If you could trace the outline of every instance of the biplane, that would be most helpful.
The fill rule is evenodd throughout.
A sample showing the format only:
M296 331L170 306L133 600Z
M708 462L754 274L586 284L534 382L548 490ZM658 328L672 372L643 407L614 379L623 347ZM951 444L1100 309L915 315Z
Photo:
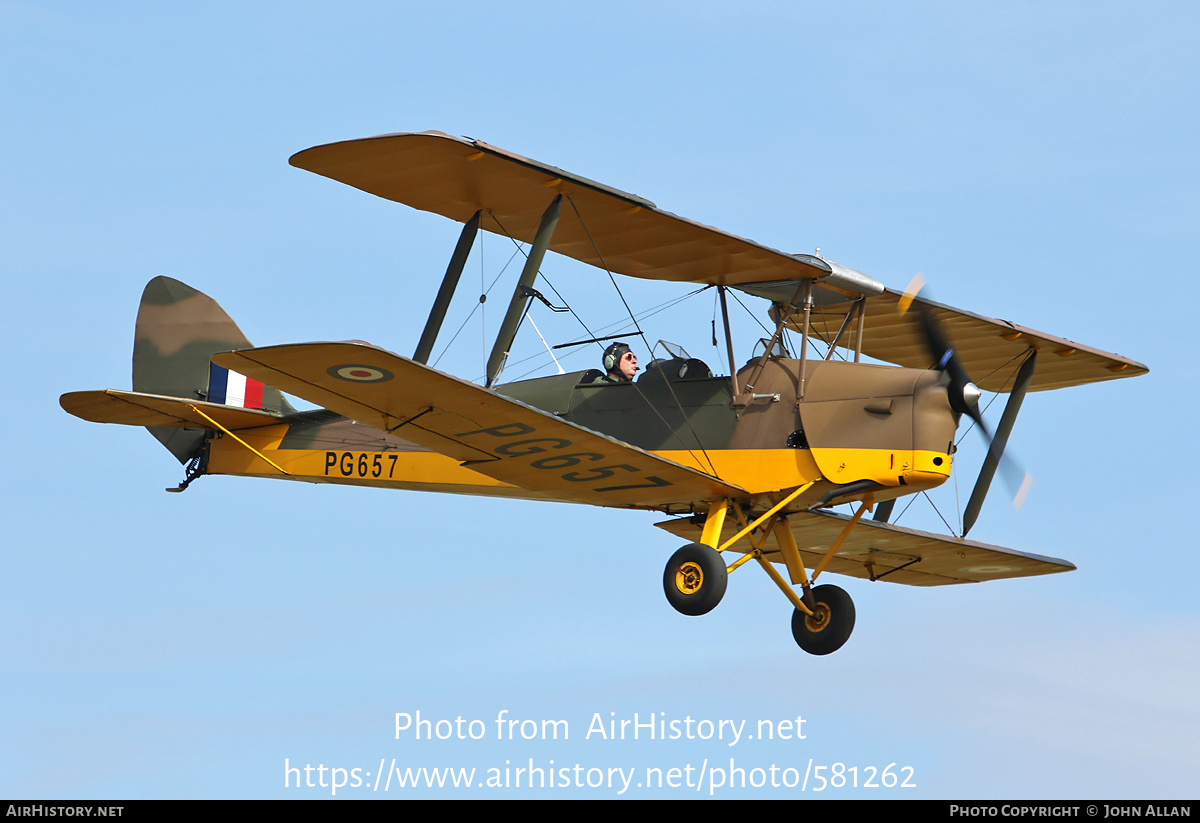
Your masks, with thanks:
M855 625L854 604L844 589L815 581L826 572L917 586L965 583L1069 571L1069 562L968 540L1026 393L1144 374L1148 368L1133 360L1007 322L953 309L816 255L785 253L671 214L639 197L469 139L425 131L315 146L292 157L290 164L402 204L450 218L464 226L424 329L411 358L363 342L322 342L254 347L215 301L178 281L159 276L145 288L138 315L133 360L133 390L79 391L62 396L63 409L86 420L144 426L187 468L178 492L202 475L233 475L553 501L660 512L668 518L657 525L687 542L667 562L662 581L669 604L685 615L707 614L722 600L729 574L753 560L775 581L792 606L792 635L804 651L825 655L843 646ZM670 345L634 380L608 380L598 369L502 382L501 374L521 322L541 294L534 286L548 250L626 277L703 285L717 290L723 318L728 376ZM525 259L480 385L439 371L427 363L474 241L483 230L527 243ZM940 486L950 476L959 421L965 414L990 443L963 520L962 536L927 533L889 523L896 499ZM725 299L731 289L767 301L773 330L738 368ZM981 389L1010 396L994 433L986 428L978 406ZM319 407L297 411L285 393ZM602 348L609 337L569 341Z

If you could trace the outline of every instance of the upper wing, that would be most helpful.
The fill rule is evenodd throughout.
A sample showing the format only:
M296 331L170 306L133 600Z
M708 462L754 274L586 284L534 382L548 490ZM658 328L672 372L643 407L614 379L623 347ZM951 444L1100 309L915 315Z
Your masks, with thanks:
M1001 320L970 313L918 297L944 329L961 361L974 382L984 390L1006 393L1023 357L1031 348L1040 352L1029 391L1045 390L1144 374L1149 369L1137 361ZM930 358L918 324L916 312L900 313L901 292L887 288L881 295L867 297L862 352L871 357L910 368L930 368ZM837 330L849 305L814 307L811 326L830 339ZM845 334L841 344L853 347L854 335Z
M358 421L459 460L474 471L526 489L551 492L562 501L611 506L650 508L745 496L747 492L704 473L683 466L395 354L361 343L309 343L251 349L213 355L214 362Z
M103 390L72 392L61 396L60 404L65 411L90 422L111 423L139 426L211 429L212 425L197 409L232 431L270 425L280 422L282 415L272 412L237 407L197 400L191 401L179 398L110 389Z
M483 221L487 230L517 238L533 238L543 213L556 194L566 195L582 220L566 218L574 211L566 205L548 248L575 259L622 274L651 279L728 285L763 281L818 278L831 274L828 263L807 255L791 255L663 211L647 200L499 149L482 142L434 132L395 134L323 145L299 152L290 159L291 164L388 199L465 223L481 208L495 219Z
M487 230L517 238L532 238L544 211L557 193L571 200L552 237L549 249L594 266L641 278L736 286L776 301L792 300L801 281L821 279L819 292L839 305L817 307L813 323L836 330L846 309L845 298L868 294L863 352L874 358L916 368L929 368L928 358L911 316L902 317L894 310L901 296L868 276L814 256L788 254L661 210L648 200L502 150L482 142L434 132L386 135L319 146L294 154L291 164L397 202L466 223L479 208L492 216L482 224ZM1147 368L1136 361L1008 323L930 303L947 327L973 380L984 389L1003 392L1013 370L1001 369L1032 346L1049 350L1038 363L1031 390L1054 388L1145 373ZM566 219L575 210L580 219Z
M882 580L917 586L931 586L1046 574L1074 570L1076 566L1066 561L948 536L938 535L862 519L853 529L826 568L832 572L865 579ZM802 557L810 569L837 538L850 518L833 512L816 511L790 514L786 521L794 536ZM675 519L655 525L685 539L696 539L701 529L687 519ZM771 562L784 563L772 538L764 554ZM732 537L739 527L727 519L722 539Z

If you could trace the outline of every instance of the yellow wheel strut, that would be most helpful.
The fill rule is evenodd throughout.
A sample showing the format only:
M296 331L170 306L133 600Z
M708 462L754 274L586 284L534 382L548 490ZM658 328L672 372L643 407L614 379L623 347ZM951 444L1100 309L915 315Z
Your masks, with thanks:
M819 560L810 579L806 572L794 537L786 522L786 517L777 517L778 513L815 483L810 482L796 489L761 516L748 524L740 505L725 498L710 504L700 542L724 553L743 538L747 538L752 548L727 567L727 572L732 572L751 559L756 560L794 606L807 615L810 623L821 624L829 617L811 609L765 557L762 548L773 533L793 584L799 584L806 593L835 555L865 512L873 507L873 495L867 495L856 513ZM728 509L732 505L742 528L732 537L718 545ZM681 591L688 591L682 582L685 566L677 574L677 584ZM756 542L752 532L766 523L760 539Z

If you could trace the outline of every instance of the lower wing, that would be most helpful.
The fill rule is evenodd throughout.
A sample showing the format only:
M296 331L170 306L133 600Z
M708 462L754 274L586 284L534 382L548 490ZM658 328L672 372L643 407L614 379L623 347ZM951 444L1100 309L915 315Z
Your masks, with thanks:
M1076 566L1066 561L948 536L939 535L863 519L857 523L826 567L828 571L854 577L920 586L932 586L1055 573L1074 570ZM813 567L843 531L851 518L823 510L790 514L786 520L807 567ZM686 517L655 524L684 539L698 540L701 528ZM764 549L764 556L772 562L783 563L783 558L777 548ZM727 520L722 540L732 537L739 527Z
M650 508L702 503L723 498L745 498L745 490L607 436L592 431L401 356L362 343L307 343L242 350L213 355L213 362L362 423L396 435L457 460L474 471L521 488L546 493L562 501L608 506Z

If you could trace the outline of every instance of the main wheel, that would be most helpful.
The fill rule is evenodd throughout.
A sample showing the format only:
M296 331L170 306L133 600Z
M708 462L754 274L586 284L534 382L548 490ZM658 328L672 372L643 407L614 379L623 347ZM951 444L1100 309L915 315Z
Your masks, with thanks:
M802 650L815 655L827 655L841 648L851 635L855 621L855 609L851 598L845 591L835 585L823 585L812 589L812 595L816 602L814 614L810 615L798 609L794 610L792 621L792 632L795 640Z
M700 543L693 543L684 546L673 554L666 567L663 581L665 594L672 607L683 614L693 616L705 614L717 606L723 597L727 586L727 570L721 556L715 549Z

